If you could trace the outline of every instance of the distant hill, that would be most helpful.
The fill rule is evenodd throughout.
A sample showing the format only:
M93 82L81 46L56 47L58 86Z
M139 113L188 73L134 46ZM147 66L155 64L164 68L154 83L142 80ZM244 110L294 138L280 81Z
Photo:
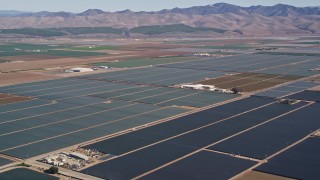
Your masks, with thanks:
M21 14L26 13L24 12L12 10L0 10L0 17L10 17L17 16Z
M77 14L77 16L94 16L102 14L103 14L107 13L99 9L90 9L86 11L81 13Z
M217 4L205 6L199 6L188 8L177 8L170 10L163 10L158 13L164 14L167 13L172 13L189 14L200 15L221 14L230 13L240 15L257 14L268 17L275 16L281 16L286 17L290 15L298 16L311 15L320 15L320 7L305 7L301 8L283 4L278 4L274 6L260 6L242 7L225 3L217 3Z
M41 11L43 12L31 13L22 13L15 16L13 17L58 17L69 18L75 15L74 13L64 12L63 11L59 12L55 12Z
M320 15L320 7L296 7L288 5L283 4L279 4L272 6L257 6L243 7L225 3L216 3L216 4L204 6L196 6L188 8L177 8L166 10L168 9L154 12L141 12L139 13L154 14L159 14L176 13L190 15L200 15L221 14L230 13L239 15L252 14L252 13L257 14L268 17L275 16L281 16L286 17L290 15L298 16L313 15ZM67 17L72 16L93 16L108 13L99 9L89 9L86 11L78 14L74 13L64 12L49 12L45 11L33 13L26 13L18 11L14 11L10 10L6 11L0 11L0 16L11 17L23 16L24 17L28 16L41 17L48 16L46 17L51 17L55 15L63 14L67 14L66 18ZM131 13L135 13L128 9L127 10L115 12L115 14Z
M0 11L0 29L15 29L28 28L39 29L37 28L47 29L58 28L89 28L85 30L88 34L99 33L101 29L92 30L93 27L99 27L103 28L107 27L116 29L117 34L119 34L118 30L127 29L132 29L129 31L139 33L143 32L149 35L156 35L156 32L164 32L163 25L175 25L166 27L171 28L169 33L175 33L179 32L188 33L196 33L205 31L208 27L211 32L223 34L232 32L240 35L249 36L285 35L300 34L320 34L320 7L296 7L284 4L280 4L273 6L258 6L244 7L223 3L217 4L202 6L198 6L187 8L177 8L152 12L135 12L127 10L110 13L99 9L90 9L82 13L58 12L46 12L28 13L16 11ZM160 29L149 31L149 27L158 27ZM70 34L70 32L64 32L64 34ZM211 31L212 29L216 29L217 31Z
M126 29L106 27L77 27L55 28L44 28L40 29L36 28L32 28L10 29L4 29L0 31L0 34L17 34L34 36L49 37L55 36L76 35L100 34L105 34L122 35L126 32L139 34L151 36L149 35L158 35L172 33L205 33L203 32L210 33L222 33L226 32L226 30L211 28L193 27L182 24L174 24L176 25L147 26L143 26L130 29Z

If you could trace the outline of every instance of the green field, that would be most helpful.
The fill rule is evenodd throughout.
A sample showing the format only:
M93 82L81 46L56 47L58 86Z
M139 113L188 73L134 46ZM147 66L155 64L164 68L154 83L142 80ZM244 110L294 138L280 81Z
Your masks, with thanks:
M236 55L241 53L233 52L207 52L210 54L225 55Z
M17 56L34 55L48 55L53 56L70 57L83 57L94 56L98 56L107 55L106 53L94 52L76 51L55 50L54 50L49 50L46 52L25 52L20 52L14 51L0 52L0 57L13 56Z
M72 27L70 28L46 28L42 29L34 28L9 29L4 29L0 30L0 34L20 34L34 36L50 37L55 36L73 35L90 34L111 34L122 35L123 31L123 28L101 27ZM172 25L166 25L144 26L136 27L129 30L133 33L138 33L148 35L156 35L168 33L195 33L200 32L204 33L213 32L218 33L222 33L226 32L226 30L214 28L194 27L182 24L176 24Z
M0 57L15 56L21 56L35 54L35 53L20 52L12 51L8 51L6 52L0 52ZM41 53L36 53L39 54Z
M84 51L94 51L109 50L116 50L120 48L117 46L96 46L93 48L89 48L89 46L84 46L86 47L82 46L84 47L77 47L69 48L69 50Z
M302 53L286 52L259 52L255 54L261 54L276 55L284 55L299 56L320 56L320 53Z
M235 50L238 49L243 50L248 49L252 49L253 47L246 45L242 45L243 44L239 45L231 45L215 46L196 46L191 48L195 48L210 49L231 49Z
M156 58L138 59L128 60L116 62L113 62L97 63L91 65L96 66L107 66L115 68L129 68L136 67L147 66L163 64L171 63L188 61L197 60L203 59L204 58L192 57L165 57L163 58Z
M121 35L122 33L122 29L117 29L109 27L78 27L76 28L63 28L63 30L67 32L75 35L86 34L96 34L100 33L103 34L116 34Z
M170 41L166 43L171 44L189 44L204 43L212 43L219 42L223 42L223 40L185 40L181 41Z
M65 33L60 30L56 28L43 29L29 28L23 28L21 29L6 29L0 30L0 34L20 34L36 36L48 37L55 36L62 36L67 34Z
M107 55L106 53L94 52L75 51L71 51L57 50L50 50L47 52L43 54L48 55L55 56L72 57L81 57L94 56L98 56Z
M262 46L265 48L279 48L277 49L282 48L291 49L299 47L300 46L291 46L281 45L277 46L274 45L270 46ZM258 47L256 48L260 48L262 47Z
M320 41L315 41L311 42L298 42L294 44L306 44L315 45L319 45L320 43Z
M38 172L24 168L18 168L16 169L15 169L0 173L0 179L3 180L57 180L60 178Z
M118 29L107 27L77 27L75 28L48 28L44 29L32 28L10 29L6 29L0 30L0 34L19 34L37 36L47 37L58 36L62 36L70 34L76 35L85 34L94 34L98 33L107 34L117 34L121 35L122 33L122 29Z
M37 44L9 44L7 45L1 45L0 48L0 57L13 56L37 55L49 55L53 56L70 57L78 57L97 56L106 55L106 53L97 52L85 51L81 51L63 50L71 47L71 45L57 45ZM26 52L23 50L46 50L42 52ZM15 49L21 49L21 51L16 51Z
M0 47L0 51L14 51L16 47L17 48L24 50L39 50L37 49L41 50L56 49L65 48L66 46L59 45L55 45L39 44L9 44L7 45L1 45Z
M186 33L205 32L210 32L223 33L227 31L225 30L213 28L194 27L193 27L182 24L176 24L174 25L170 25L152 26L143 26L130 29L130 32L134 33L138 33L148 35L155 35L169 33L175 33L182 32Z
M310 37L304 37L298 39L300 40L320 40L320 36L314 36Z

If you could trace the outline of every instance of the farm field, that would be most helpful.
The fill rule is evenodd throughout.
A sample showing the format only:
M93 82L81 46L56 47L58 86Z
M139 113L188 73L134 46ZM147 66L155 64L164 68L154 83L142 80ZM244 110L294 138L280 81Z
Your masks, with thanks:
M230 89L236 87L240 89L245 92L250 92L264 89L276 86L280 84L286 83L300 79L303 77L286 75L285 76L281 75L270 75L266 74L250 73L240 73L242 74L238 74L219 78L206 80L202 81L196 83L207 85L213 85L219 88Z
M258 179L263 180L294 180L291 178L280 176L269 174L257 171L252 171L238 178L235 179L238 180L254 180Z
M92 167L87 170L83 170L84 173L89 172L89 174L105 179L142 178L152 177L160 179L174 177L182 177L185 175L184 171L178 171L173 168L184 169L180 167L192 167L196 161L187 162L188 158L192 158L193 152L198 152L199 150L210 151L210 145L237 132L241 132L245 129L259 125L267 122L275 117L292 112L296 109L304 108L308 105L303 103L292 107L275 103L273 100L269 99L249 98L249 99L236 102L219 107L214 108L200 113L184 117L179 120L163 123L154 127L150 127L145 129L104 141L95 145L88 146L89 149L94 148L106 153L110 153L117 156L113 159ZM213 113L226 111L220 115L216 115L215 119L209 118L206 123L201 125L197 123L196 119L203 117L215 117L208 114ZM239 161L239 166L246 169L255 164L254 156L246 156L253 157L250 164L244 167ZM315 112L316 107L313 107L313 113L308 112L316 116L309 122L315 121L317 115ZM222 172L226 171L230 172L228 168L224 169L221 165L220 167ZM256 118L259 114L266 114L266 117ZM224 163L229 163L234 164L231 158ZM183 129L179 128L182 125L191 129ZM161 156L151 157L156 152ZM250 109L247 113L242 114L238 112L246 112L245 109ZM179 159L179 161L170 163L174 159ZM224 154L218 151L213 151L213 153ZM107 173L101 169L107 170L113 169ZM186 177L192 177L191 173ZM236 148L242 146L232 146ZM211 157L207 154L206 158ZM238 173L235 172L231 177ZM234 111L231 107L236 108ZM204 159L200 162L204 163ZM210 134L209 132L216 132ZM121 166L125 164L128 166ZM171 149L166 151L165 149Z
M2 166L12 163L12 161L4 158L0 157L0 166Z
M77 51L96 51L111 50L116 50L120 48L117 46L80 46L78 47L73 47L68 50Z
M276 55L284 55L299 56L315 56L319 57L320 55L320 53L311 53L295 52L260 52L262 53L258 53L256 54L261 54Z
M0 173L0 179L5 180L19 180L24 179L27 177L31 179L39 179L54 180L58 180L59 178L54 176L48 175L38 172L25 168L17 168L12 170L11 170Z
M317 178L318 174L317 169L317 162L319 158L317 155L317 151L320 147L319 142L320 138L314 137L316 138L309 138L303 142L300 143L296 146L287 151L282 154L275 157L271 159L270 163L263 165L255 169L258 171L269 173L276 174L283 176L290 177L298 179L312 179ZM302 163L304 166L300 166Z
M65 49L49 49L48 51L31 53L27 52L21 52L9 51L1 52L3 56L2 59L7 61L10 63L2 63L0 67L0 72L7 72L28 71L37 69L54 68L66 68L70 66L88 66L95 63L101 63L125 60L138 59L151 58L155 58L161 56L179 56L185 54L180 52L170 52L158 50L153 50L142 53L140 52L144 50L135 49L131 51L124 50L120 50L115 53L111 53L103 51L96 52L94 51L72 51Z
M259 93L255 94L257 96L275 98L279 98L284 97L297 93L304 91L306 89L312 89L319 86L320 84L320 83L307 81L299 81L291 83L290 83L280 87L270 89Z
M316 87L310 89L310 90L315 91L320 91L320 86L316 86Z
M40 54L25 54L27 55L11 56L6 56L1 58L7 59L5 60L9 63L20 61L26 61L43 60L57 59L61 58L60 56L56 56Z
M33 50L37 49L41 50L56 49L62 48L66 47L66 45L50 44L34 44L18 43L14 43L12 44L0 45L1 51L15 51L15 49L28 50Z
M13 103L17 102L28 101L26 100L30 100L33 98L28 97L16 96L12 95L0 94L0 105L5 104Z
M231 50L229 49L235 50L233 49L239 50L243 50L252 49L253 47L254 46L249 46L244 44L240 44L238 45L230 45L214 46L194 46L194 48L198 48L211 49L227 49Z
M308 80L316 82L320 82L320 76L315 76L317 77L312 77Z
M40 56L39 58L43 57L43 59L50 57L54 57L54 55L60 56L64 54L68 55L68 51L58 51L55 49L62 49L69 46L70 45L64 45L66 46L61 45L57 45L53 44L54 45L46 44L20 44L14 43L16 44L12 44L0 45L1 52L0 50L0 55L3 59L10 60L12 60L9 58L20 58L20 60L24 60L25 56L27 60L28 59L31 59L32 56ZM70 55L72 55L71 52Z
M201 170L201 178L209 179L213 176L220 179L226 179L231 178L233 174L239 173L251 166L255 164L255 162L251 162L246 160L233 158L229 156L219 154L212 152L206 151L202 151L198 153L183 160L173 164L154 173L152 173L140 179L165 179L169 178L170 179L174 179L184 177L188 179L195 179L199 177L198 171L199 173ZM226 169L228 169L228 174L225 173ZM221 165L217 166L214 164L218 163Z
M128 68L146 66L150 66L162 64L172 63L188 61L200 60L204 58L188 57L163 57L161 58L157 58L139 59L135 59L117 62L111 62L101 63L91 64L94 66L107 66L115 68Z
M7 85L15 84L20 83L25 83L35 81L45 80L57 78L51 75L42 74L30 72L20 72L16 73L1 73L0 76L0 86Z
M191 110L183 108L186 106L199 108L232 99L237 97L233 95L227 95L215 93L198 92L191 90L178 89L167 87L162 87L152 86L151 83L157 81L165 86L164 72L164 68L145 68L145 72L137 70L122 71L85 76L73 78L68 78L4 87L0 88L0 92L23 96L34 97L35 99L28 102L24 102L2 106L3 111L1 131L4 143L1 149L1 152L20 158L31 157L89 140L139 126L186 112ZM140 79L149 81L150 86L117 82L111 82L114 78L124 76L131 76L138 73ZM180 83L182 81L187 81L184 72L176 75L177 79L173 78L170 82ZM21 138L13 143L9 139L20 137L22 133L25 138ZM150 74L154 75L159 72L154 81L149 80ZM32 135L35 132L44 133L40 138ZM18 124L28 122L23 128ZM108 104L104 103L108 99L112 101ZM52 128L52 132L48 134L48 129ZM95 121L87 121L90 119L95 119ZM173 70L169 68L167 73ZM23 109L26 105L29 109ZM69 125L74 123L74 127ZM31 103L35 103L34 107Z
M62 57L82 57L95 56L99 56L106 55L105 53L93 52L74 51L57 50L49 50L45 52L34 53L33 54L37 55L57 56ZM29 52L20 52L12 51L8 51L6 52L0 52L0 57L15 56L24 56L32 54Z
M310 149L317 148L317 138L313 134L319 130L319 104L320 92L315 90L320 84L317 80L320 72L315 69L320 65L318 56L267 54L254 49L264 47L280 47L289 51L296 49L310 51L313 44L294 44L299 38L282 40L264 39L215 39L209 40L193 39L169 39L165 41L157 39L123 40L109 41L103 38L92 42L91 36L81 42L73 43L61 40L49 43L45 40L46 44L3 43L4 50L0 53L10 53L2 58L12 62L0 64L0 170L0 178L9 176L14 179L23 176L46 178L54 178L32 170L46 168L52 166L39 160L62 153L65 157L69 157L68 153L77 152L87 156L89 160L79 160L81 167L69 166L58 166L62 174L56 178L67 178L70 174L73 178L84 179L218 179L277 179L282 180L311 178L320 176L316 169L299 168L313 164L318 157ZM182 88L193 84L213 85L224 90L229 90L235 87L242 89L244 93L236 94L229 91L212 91L204 88ZM219 56L198 57L189 55L207 48L218 52ZM63 70L74 67L98 68L95 72L81 73L67 73ZM30 169L1 169L24 161L30 165ZM21 54L13 48L44 50L43 53ZM67 29L80 35L91 28ZM136 30L146 33L152 33L148 27ZM114 31L114 29L97 28L93 31ZM286 103L286 99L295 99L294 103ZM284 163L288 158L293 162L288 165ZM109 69L99 69L99 66L109 66ZM216 51L218 47L224 47L223 51ZM96 151L99 155L89 155ZM304 176L304 172L308 172L308 176Z

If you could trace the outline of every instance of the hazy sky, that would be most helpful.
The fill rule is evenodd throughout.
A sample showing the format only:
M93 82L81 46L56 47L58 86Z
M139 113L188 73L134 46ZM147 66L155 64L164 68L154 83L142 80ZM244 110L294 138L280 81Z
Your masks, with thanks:
M281 1L277 0L213 0L1 0L0 10L9 10L32 11L60 11L77 12L81 12L86 10L90 8L94 8L101 9L107 11L118 11L128 9L135 11L151 11L165 9L170 9L176 7L189 7L194 6L207 5L222 2L244 6L259 5L272 5L280 3L293 5L298 6L320 6L320 0L285 0Z

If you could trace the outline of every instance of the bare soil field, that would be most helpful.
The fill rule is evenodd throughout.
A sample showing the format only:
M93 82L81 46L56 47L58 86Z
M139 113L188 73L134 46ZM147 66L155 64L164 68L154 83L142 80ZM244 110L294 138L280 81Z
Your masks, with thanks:
M319 137L320 137L320 131L318 131L313 135Z
M318 77L313 77L309 78L309 82L310 81L320 82L320 76L316 76Z
M293 179L285 177L269 174L261 172L254 171L250 171L252 172L247 173L240 177L235 179L236 180L293 180Z
M1 64L0 68L0 72L15 72L29 70L41 69L46 68L61 67L90 64L98 62L105 62L117 60L123 60L132 59L153 57L164 56L172 56L181 55L184 53L180 52L157 51L153 51L149 50L151 51L138 52L134 52L109 56L101 57L93 57L87 58L89 57L81 58L66 58L52 59L48 61L41 60L27 61L19 63L5 63Z
M29 100L33 99L30 97L26 97L13 95L7 94L0 94L0 105L11 103L20 102L28 100Z
M120 49L127 50L141 49L146 50L153 50L168 49L172 49L176 48L185 47L185 45L166 44L162 43L146 43L144 44L134 44L121 47Z
M50 75L38 74L30 72L21 72L17 73L0 73L0 86L13 84L24 83L34 81L47 80L57 78L57 77Z
M160 51L154 50L149 50L141 52L137 51L123 52L119 52L119 54L115 54L101 57L85 57L67 58L45 59L48 58L54 58L45 56L37 56L38 60L33 60L29 57L31 59L26 61L17 63L2 63L0 67L0 82L0 86L5 85L29 82L57 78L55 75L49 73L39 72L44 74L35 73L34 70L42 71L43 69L50 68L57 68L61 69L75 66L88 65L93 63L108 62L119 60L126 60L144 58L150 58L162 56L176 56L183 55L183 52ZM12 60L21 60L20 57L12 57L11 61ZM44 59L39 59L41 57Z
M241 73L243 74L239 74L212 79L201 81L196 83L208 85L214 85L219 88L230 89L236 87L237 87L243 90L241 91L247 92L251 92L268 88L281 84L299 79L302 77L296 76L292 76L270 75L266 74L246 73Z
M206 42L196 43L192 43L192 45L209 46L221 46L226 45L243 44L259 44L263 42L261 40L247 39L223 39L225 40L216 41Z
M4 59L8 61L27 61L40 60L44 60L53 59L62 58L58 56L42 55L38 54L40 55L30 55L18 56L14 56L2 57L2 59Z
M156 50L149 50L147 51L143 51L143 53L139 52L140 51L136 52L132 52L129 54L135 55L137 59L138 58L149 58L163 56L174 56L185 55L185 52L166 51Z
M309 89L315 91L320 91L320 86L318 86L316 87Z

